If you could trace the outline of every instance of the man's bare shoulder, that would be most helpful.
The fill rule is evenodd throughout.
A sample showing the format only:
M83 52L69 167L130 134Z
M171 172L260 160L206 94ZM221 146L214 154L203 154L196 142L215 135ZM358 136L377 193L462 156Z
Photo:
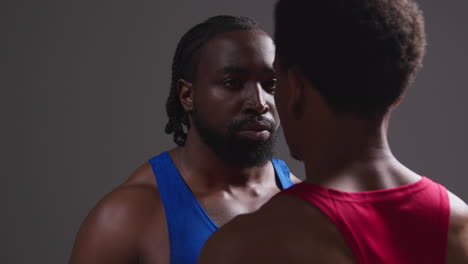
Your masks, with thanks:
M141 250L142 241L149 230L154 230L154 227L160 226L162 235L165 236L165 221L162 203L156 185L152 183L148 180L150 165L145 163L132 174L127 181L108 194L94 207L86 218L81 226L76 239L71 258L70 263L129 263L139 256L137 255Z
M151 164L149 162L145 162L135 170L121 186L145 186L150 188L157 189L158 188L156 183L155 178Z
M242 264L267 262L271 264L278 263L325 263L353 263L352 253L346 248L342 250L346 245L340 234L329 220L317 209L289 195L281 195L273 198L255 213L239 216L216 232L207 242L202 252L200 260L200 264L223 263L242 263Z
M449 264L468 263L468 208L467 204L455 195L449 191L450 211L450 225L448 238L447 259L447 263Z
M136 226L144 227L145 222L149 222L152 215L156 213L162 212L162 204L155 180L149 177L153 177L151 166L147 162L138 168L126 181L108 194L100 201L86 218L92 220L97 224L104 223L108 228L112 228L109 224L109 222L125 224L139 224Z

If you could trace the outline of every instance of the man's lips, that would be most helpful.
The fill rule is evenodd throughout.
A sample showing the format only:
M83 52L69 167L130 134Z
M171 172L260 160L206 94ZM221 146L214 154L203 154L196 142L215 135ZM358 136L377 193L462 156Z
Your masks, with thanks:
M269 123L260 121L256 122L250 122L242 126L239 130L242 131L258 131L256 132L263 131L269 131L269 133L272 129L272 128Z
M259 131L244 130L239 132L239 135L243 137L246 137L253 140L264 141L268 139L270 137L271 133L268 131L267 130Z
M249 138L253 140L266 140L270 137L271 133L271 127L269 123L263 122L259 121L261 122L252 122L248 123L240 128L239 133L242 136Z

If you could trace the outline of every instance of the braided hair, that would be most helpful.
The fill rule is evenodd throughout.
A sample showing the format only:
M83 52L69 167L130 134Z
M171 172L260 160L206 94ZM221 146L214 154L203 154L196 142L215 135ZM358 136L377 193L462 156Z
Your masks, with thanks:
M185 145L187 135L184 129L184 124L187 130L190 126L187 114L181 104L177 89L177 82L181 79L191 82L196 82L196 66L198 65L199 53L202 46L215 36L221 33L230 32L240 30L262 30L257 22L249 18L223 15L212 17L199 24L196 25L183 35L177 46L173 59L172 70L172 77L170 91L166 104L166 111L169 119L164 131L168 134L173 134L174 141L177 145L181 146Z

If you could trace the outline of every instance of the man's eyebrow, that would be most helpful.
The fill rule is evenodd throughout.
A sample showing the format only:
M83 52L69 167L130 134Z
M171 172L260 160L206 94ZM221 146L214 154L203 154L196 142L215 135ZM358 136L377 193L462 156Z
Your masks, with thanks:
M227 66L215 71L218 73L240 73L247 73L251 72L246 68L237 66ZM275 73L275 69L272 67L264 67L263 70L264 72L269 73Z
M227 66L215 71L218 73L247 73L250 71L246 68L237 66Z

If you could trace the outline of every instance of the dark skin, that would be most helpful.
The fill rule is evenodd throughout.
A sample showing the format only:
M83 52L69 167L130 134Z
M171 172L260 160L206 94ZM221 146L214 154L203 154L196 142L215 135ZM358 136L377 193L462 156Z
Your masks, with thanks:
M185 110L189 112L193 110L195 99L197 109L201 115L208 113L210 125L224 132L228 123L233 119L255 114L263 115L276 121L276 130L280 124L273 97L275 79L272 65L274 57L274 44L266 33L259 31L235 31L217 35L206 43L200 52L196 83L180 80L178 84L179 97ZM90 213L80 228L70 260L70 264L103 264L107 263L118 264L140 263L169 264L169 247L168 234L163 207L150 163L145 163L134 172L124 183L102 199ZM274 169L270 161L264 167L240 168L221 159L201 140L196 127L192 125L188 132L186 146L173 148L169 153L179 171L197 199L214 222L220 227L238 215L255 211L280 190L276 182ZM298 182L297 178L291 175L293 181Z
M306 170L306 181L326 187L348 192L356 192L392 188L418 181L421 177L404 166L392 155L387 140L387 132L390 112L374 120L364 120L351 116L337 116L324 101L313 86L298 68L294 67L287 71L277 70L278 83L275 98L288 144L293 155L303 160ZM317 208L295 197L283 195L275 197L253 214L238 217L213 234L206 243L200 257L199 264L208 264L221 263L228 264L267 263L271 264L296 263L338 263L342 264L357 263L352 252L334 224ZM468 206L456 196L449 192L450 210L450 222L447 249L447 263L452 264L468 263Z

